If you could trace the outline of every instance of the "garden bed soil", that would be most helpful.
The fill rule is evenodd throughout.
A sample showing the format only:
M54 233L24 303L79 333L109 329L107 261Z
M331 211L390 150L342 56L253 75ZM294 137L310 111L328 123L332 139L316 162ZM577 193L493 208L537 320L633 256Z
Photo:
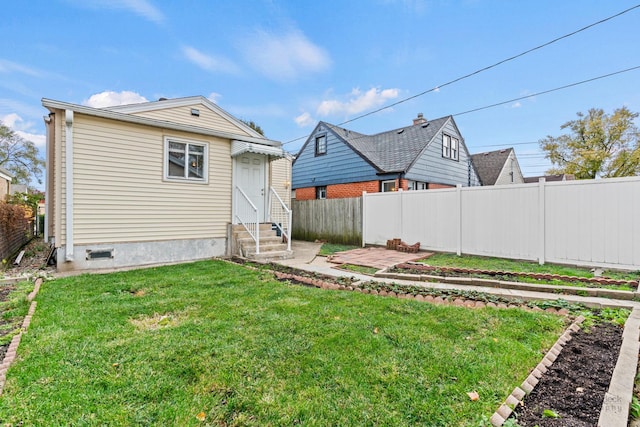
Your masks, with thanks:
M556 360L542 377L533 390L515 410L518 424L523 427L576 427L597 426L605 395L608 389L612 374L617 361L622 338L622 327L609 323L603 323L593 327L589 331L581 330L573 334L573 339L566 344ZM543 417L544 410L550 410L558 414L559 418Z

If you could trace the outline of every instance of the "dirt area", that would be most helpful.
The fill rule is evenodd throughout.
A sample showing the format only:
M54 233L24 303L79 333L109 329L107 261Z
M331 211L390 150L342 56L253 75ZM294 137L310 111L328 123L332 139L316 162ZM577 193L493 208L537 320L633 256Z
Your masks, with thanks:
M516 408L517 421L520 426L559 427L571 427L596 426L603 403L618 356L622 338L622 327L608 323L603 323L586 332L581 330L574 334L572 340L567 343L556 360L533 390L524 400L524 405ZM558 414L558 418L553 418L554 414Z
M46 261L50 251L49 245L44 242L41 237L36 237L29 242L23 249L26 253L18 266L13 265L14 259L9 260L8 267L4 270L0 270L0 279L6 278L42 276L45 276L55 271L55 267L47 265Z

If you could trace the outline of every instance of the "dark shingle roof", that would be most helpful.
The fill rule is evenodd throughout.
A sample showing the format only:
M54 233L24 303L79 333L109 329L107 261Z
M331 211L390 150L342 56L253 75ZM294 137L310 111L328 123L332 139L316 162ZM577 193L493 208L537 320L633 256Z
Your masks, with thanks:
M445 124L450 116L440 118L423 123L396 129L372 135L366 135L326 123L325 124L348 143L355 150L368 160L381 172L396 172L407 171L424 149Z
M545 182L552 182L559 181L574 180L575 176L572 174L558 174L554 175L549 175L529 177L525 177L524 180L525 183L538 183L540 178L545 178Z
M503 149L490 152L481 153L472 155L472 161L483 185L494 185L498 178L500 173L502 170L506 161L513 150L513 148L506 149Z

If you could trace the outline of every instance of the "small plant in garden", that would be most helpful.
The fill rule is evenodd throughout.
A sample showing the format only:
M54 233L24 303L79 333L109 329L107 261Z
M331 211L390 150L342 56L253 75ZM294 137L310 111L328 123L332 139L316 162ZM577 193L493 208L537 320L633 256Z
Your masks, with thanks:
M555 419L560 418L560 415L558 413L551 409L544 409L542 415L543 418L551 418Z
M630 406L630 416L632 419L636 419L640 418L640 402L637 396L633 395L631 403Z

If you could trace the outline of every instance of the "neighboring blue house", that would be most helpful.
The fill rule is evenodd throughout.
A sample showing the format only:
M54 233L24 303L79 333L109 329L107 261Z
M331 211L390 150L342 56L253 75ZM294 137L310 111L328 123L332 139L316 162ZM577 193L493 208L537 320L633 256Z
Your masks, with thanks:
M466 186L481 185L478 175L471 161L471 157L452 116L448 116L429 121L420 114L413 121L413 125L373 135L365 135L320 121L294 160L292 171L292 187L298 200L326 198L358 197L365 191L369 193L386 191L431 189L453 187L459 184Z

